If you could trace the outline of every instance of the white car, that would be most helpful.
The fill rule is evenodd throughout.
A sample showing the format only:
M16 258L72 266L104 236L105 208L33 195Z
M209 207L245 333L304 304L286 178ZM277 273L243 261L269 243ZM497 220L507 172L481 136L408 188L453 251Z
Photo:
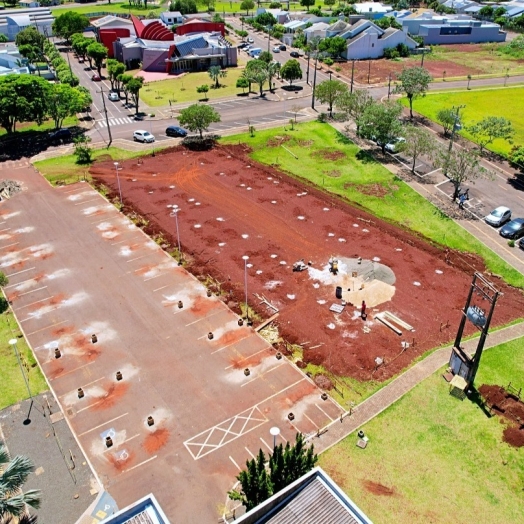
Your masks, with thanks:
M133 137L134 141L144 142L146 143L150 143L155 141L155 137L148 131L142 130L138 130L134 132Z
M280 48L278 46L276 47L275 47L272 49L273 53L278 53L280 52Z
M108 99L112 101L119 101L120 99L120 97L118 93L113 91L108 94Z
M511 220L511 210L504 206L500 206L495 209L488 215L484 218L485 222L494 227L499 227L503 225L507 222Z
M254 39L252 37L248 37L247 40L247 42L251 44L254 43Z
M405 141L406 140L402 137L398 137L390 142L390 143L386 144L385 149L388 152L393 154L398 153L401 149L402 151Z

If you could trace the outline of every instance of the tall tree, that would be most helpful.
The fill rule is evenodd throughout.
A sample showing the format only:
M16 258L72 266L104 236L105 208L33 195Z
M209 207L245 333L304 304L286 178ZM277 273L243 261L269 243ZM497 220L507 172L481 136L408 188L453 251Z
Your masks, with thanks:
M141 88L143 87L144 81L143 77L133 77L128 81L126 86L127 90L131 96L133 104L135 105L135 115L139 114L138 113L139 107L139 93Z
M17 47L24 45L30 45L39 49L43 53L45 38L34 26L29 26L19 32L16 36L15 43Z
M254 9L255 5L255 2L252 0L243 0L240 5L240 9L246 11L246 15L250 16L249 15L249 11Z
M364 89L357 90L352 93L347 92L338 97L335 101L335 107L342 112L351 116L355 122L357 136L360 136L360 128L363 116L369 106L375 103L373 97Z
M442 147L436 152L434 163L435 167L442 168L454 186L453 201L459 196L459 191L462 184L468 181L473 181L479 178L487 178L489 179L493 177L492 173L487 170L480 165L480 158L478 152L465 149L466 148L455 148L450 151L446 148Z
M118 80L119 76L125 73L125 65L115 59L107 59L106 64L106 68L109 80L111 84L111 89L114 90L120 91L120 83Z
M126 107L127 106L129 102L129 98L128 98L130 93L128 87L129 82L133 79L133 76L128 74L122 74L117 77L117 79L120 84L121 88L124 92L125 98Z
M225 78L227 75L227 70L221 68L221 66L215 65L217 66L212 66L208 68L208 73L210 77L215 83L215 89L218 89L220 86L219 79L221 78Z
M92 67L92 61L91 57L87 53L87 48L94 42L92 38L88 38L81 34L76 33L71 36L72 47L75 52L86 61L86 58L89 62L90 68Z
M344 95L349 91L347 85L339 80L327 80L317 85L315 91L315 97L322 103L327 103L329 106L328 110L332 116L332 112L333 106L336 102L338 98Z
M309 12L309 8L314 5L315 5L316 0L300 0L300 5L307 8L308 13Z
M20 518L27 512L28 506L37 509L40 507L40 492L36 490L29 490L23 493L22 489L29 476L34 470L34 464L29 458L19 455L10 460L9 455L5 446L0 443L0 520L4 519L7 521L12 518Z
M89 20L85 15L72 11L67 11L55 18L52 27L53 33L57 36L64 38L69 44L71 36L76 33L81 33L89 26Z
M389 101L382 103L375 103L367 107L361 119L361 134L366 138L375 140L382 150L385 155L385 146L395 140L401 135L402 127L399 118L402 112L402 107L399 102Z
M199 104L194 104L186 108L181 110L179 118L178 118L180 125L186 127L193 132L199 131L200 138L203 138L203 131L206 131L212 123L221 121L220 115L218 113L214 108L207 105Z
M42 53L37 46L29 44L23 44L18 47L19 53L27 60L28 64L37 70L39 77L40 75L40 70L37 63L42 57Z
M244 75L250 84L253 83L257 84L259 87L260 96L264 95L263 94L263 84L268 80L268 75L267 71L266 64L257 60L250 60L247 64L245 71L244 70L245 75Z
M413 118L413 100L421 96L425 96L426 91L427 91L432 78L428 71L424 67L414 66L416 67L406 68L398 75L398 79L400 82L395 91L399 93L405 93L408 99L410 107L410 118Z
M40 77L25 75L7 75L0 77L0 125L5 128L8 134L15 132L17 122L31 121L40 124L45 120L47 109L48 92L50 85L47 81Z
M424 128L411 125L407 125L403 131L404 137L406 141L403 148L406 154L412 158L412 173L415 173L416 161L421 156L425 156L431 158L437 149L437 143L431 132Z
M490 144L496 139L510 140L514 134L514 130L511 121L503 117L487 116L480 121L467 128L467 130L478 144L480 150L480 154L482 154L485 147Z
M438 111L436 117L437 120L443 127L444 136L448 136L451 132L456 123L457 117L456 110L452 108L445 108Z
M290 85L291 85L293 81L298 79L302 79L302 72L300 64L297 59L289 59L282 67L280 73L281 77L285 80L289 81Z
M266 27L270 26L274 26L277 22L276 18L270 13L269 12L265 12L260 14L255 17L254 21L259 24Z
M267 77L269 85L270 91L273 91L273 78L279 74L281 68L280 63L271 61L273 62L269 63L268 63L266 67Z
M85 108L91 104L92 100L88 91L75 88L67 84L53 84L48 95L48 114L54 120L55 129L62 127L64 119L82 112Z
M87 48L87 56L93 59L96 68L98 72L99 76L103 75L101 71L102 69L103 62L107 57L107 49L104 45L96 42L90 44Z
M304 437L299 433L293 446L288 442L284 448L281 444L275 447L272 454L269 458L269 475L264 452L260 449L256 458L246 462L246 468L237 477L241 486L241 491L232 490L228 494L232 500L240 500L248 511L302 476L314 467L318 459L313 446L307 447Z

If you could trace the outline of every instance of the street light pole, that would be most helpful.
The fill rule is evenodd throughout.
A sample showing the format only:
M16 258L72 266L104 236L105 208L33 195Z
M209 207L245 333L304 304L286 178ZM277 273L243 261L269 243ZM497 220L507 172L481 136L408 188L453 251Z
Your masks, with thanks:
M270 433L273 437L273 450L275 450L276 446L276 437L280 434L280 430L277 426L270 428Z
M351 79L351 83L350 94L354 93L353 92L354 84L354 75L355 63L355 59L353 59L352 62L352 68Z
M450 138L450 141L448 149L448 161L447 161L445 166L444 167L444 175L447 176L447 164L449 161L449 156L451 153L455 134L459 120L459 110L467 106L464 105L460 105L456 107L456 111L454 119L454 121Z
M245 287L245 301L246 319L249 325L248 299L247 280L247 261L249 258L249 256L245 255L242 257L244 261L244 266L245 272L244 270L245 276L244 281Z
M315 59L314 74L313 80L312 99L312 106L311 104L312 109L315 109L315 97L316 79L317 71L318 55L318 51L317 51Z
M17 339L13 338L14 339L9 340L9 343L12 347L15 353L24 381L28 391L29 396L32 400L32 393L31 393L28 381L23 369L18 350L17 345Z
M391 89L391 73L389 74L388 89L388 99L390 99Z
M178 212L180 209L179 210L178 206L174 206L173 211L170 215L175 217L176 226L177 240L179 257L178 266L182 265L182 255L181 248L179 231L178 218Z
M118 187L119 193L120 203L121 207L123 204L121 187L118 170L119 166L119 162L114 162L116 173Z

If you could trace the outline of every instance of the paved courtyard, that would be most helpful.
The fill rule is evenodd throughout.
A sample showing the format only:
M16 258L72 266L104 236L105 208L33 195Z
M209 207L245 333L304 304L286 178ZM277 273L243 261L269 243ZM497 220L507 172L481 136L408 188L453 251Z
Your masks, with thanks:
M238 324L238 317L216 296L207 297L206 289L86 183L53 189L30 168L15 173L28 189L4 204L0 210L0 268L10 279L6 292L21 325L80 444L103 485L122 507L152 491L173 522L207 522L217 518L239 468L262 448L268 452L273 444L269 429L275 425L281 429L280 441L293 440L297 430L310 435L337 418L343 410L330 399L323 401L315 384L285 359L277 359L274 349L252 329ZM106 446L108 436L113 446Z

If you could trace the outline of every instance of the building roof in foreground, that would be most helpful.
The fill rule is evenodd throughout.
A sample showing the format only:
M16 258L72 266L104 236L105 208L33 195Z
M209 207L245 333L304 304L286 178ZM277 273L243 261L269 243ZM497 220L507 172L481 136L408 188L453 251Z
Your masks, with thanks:
M154 496L150 494L103 520L100 524L170 524L170 523Z
M235 524L334 524L373 524L368 518L356 505L322 469L318 466L258 506L235 520Z

